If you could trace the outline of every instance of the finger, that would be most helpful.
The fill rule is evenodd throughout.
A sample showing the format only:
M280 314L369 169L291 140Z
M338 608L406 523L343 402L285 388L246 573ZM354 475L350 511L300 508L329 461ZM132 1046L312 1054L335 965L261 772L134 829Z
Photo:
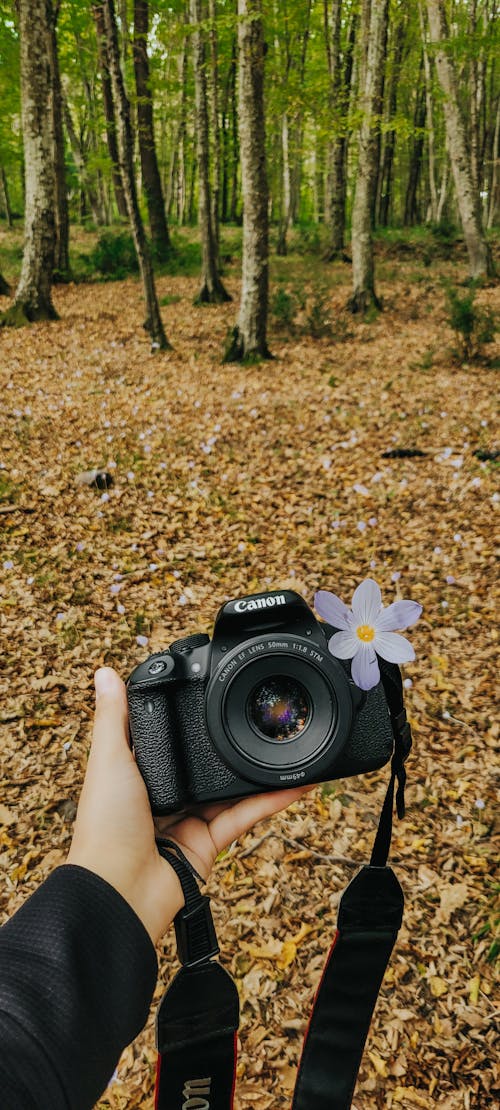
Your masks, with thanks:
M94 677L96 693L96 704L91 755L93 763L100 761L114 761L120 758L134 761L130 747L128 731L128 709L125 684L115 670L109 667L104 667L97 670Z
M210 823L210 834L218 852L219 852L258 822L275 814L293 803L314 787L313 786L302 787L263 794L247 798L218 814Z

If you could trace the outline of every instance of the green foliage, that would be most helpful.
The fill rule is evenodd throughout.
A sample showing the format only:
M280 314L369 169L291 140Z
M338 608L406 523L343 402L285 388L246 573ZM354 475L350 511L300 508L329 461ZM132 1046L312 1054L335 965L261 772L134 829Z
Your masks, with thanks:
M449 283L445 286L448 312L447 321L454 332L460 348L454 352L461 362L466 362L473 358L482 358L484 345L493 342L498 329L498 322L494 311L487 307L478 306L475 302L477 290L477 284L472 284L463 294Z
M277 325L287 330L293 331L296 316L299 305L294 294L281 287L275 293L271 299L270 307L271 313Z
M320 286L314 289L308 305L306 317L307 329L309 335L313 338L318 339L333 336L333 321L331 313L331 304L328 292L325 288Z
M94 272L100 273L108 280L115 280L124 278L129 274L138 272L138 264L132 236L125 232L116 233L109 231L105 231L100 236L95 246L88 257L90 266Z

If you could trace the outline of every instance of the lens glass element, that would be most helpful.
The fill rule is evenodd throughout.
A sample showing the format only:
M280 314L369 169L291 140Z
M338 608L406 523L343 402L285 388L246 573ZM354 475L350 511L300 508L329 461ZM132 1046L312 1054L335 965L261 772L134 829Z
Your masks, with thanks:
M296 680L287 676L277 675L262 680L254 689L248 698L247 707L248 720L253 727L267 738L274 741L282 741L291 740L300 735L308 722L310 715L310 700L303 686Z

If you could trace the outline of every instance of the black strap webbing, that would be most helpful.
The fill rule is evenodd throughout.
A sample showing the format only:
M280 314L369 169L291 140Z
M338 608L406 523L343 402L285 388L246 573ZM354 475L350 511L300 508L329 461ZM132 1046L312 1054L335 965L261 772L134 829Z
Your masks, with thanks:
M300 1062L292 1110L349 1110L368 1029L383 977L402 919L404 899L402 889L392 869L386 866L391 841L395 783L398 816L404 816L405 761L411 748L411 734L403 706L401 677L398 668L381 664L381 675L393 727L394 745L390 777L369 866L363 867L350 883L340 902L337 931L316 996ZM183 1106L208 1110L231 1110L233 1104L239 1005L237 988L230 976L214 959L219 950L207 896L202 896L195 880L200 878L175 841L157 840L159 852L172 864L182 884L186 904L175 920L178 953L183 966L162 998L157 1017L157 1045L159 1053L155 1110L177 1110Z
M340 902L338 929L316 996L302 1054L293 1101L294 1110L349 1110L365 1042L380 987L401 922L404 902L402 889L392 869L380 868L363 867L349 885Z

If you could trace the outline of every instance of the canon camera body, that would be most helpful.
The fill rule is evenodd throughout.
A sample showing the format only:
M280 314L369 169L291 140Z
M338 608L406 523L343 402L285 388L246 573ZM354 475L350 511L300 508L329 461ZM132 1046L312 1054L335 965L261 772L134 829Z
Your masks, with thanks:
M217 614L212 641L204 632L173 642L168 649L153 655L134 669L127 683L131 735L137 762L147 787L153 812L159 815L183 811L199 803L215 802L298 785L316 783L378 769L390 759L393 747L393 734L382 682L365 694L352 683L349 663L333 658L326 645L336 629L317 620L301 596L285 589L227 601Z

